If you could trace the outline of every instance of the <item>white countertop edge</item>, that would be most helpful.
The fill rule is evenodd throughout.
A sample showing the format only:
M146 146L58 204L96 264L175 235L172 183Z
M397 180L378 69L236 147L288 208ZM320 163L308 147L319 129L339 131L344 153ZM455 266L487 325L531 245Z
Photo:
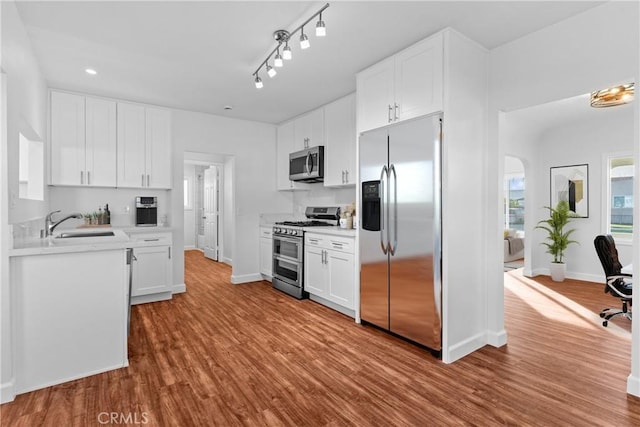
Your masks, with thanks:
M333 227L303 227L303 230L308 233L331 235L350 237L356 237L356 229L344 229L337 226Z

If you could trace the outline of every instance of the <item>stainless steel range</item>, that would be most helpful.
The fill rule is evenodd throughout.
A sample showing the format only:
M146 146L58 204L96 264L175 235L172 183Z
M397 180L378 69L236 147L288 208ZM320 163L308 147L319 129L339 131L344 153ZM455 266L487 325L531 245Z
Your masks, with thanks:
M311 220L307 221L288 221L276 223L273 229L273 274L272 283L273 287L299 299L308 298L308 293L304 291L304 227L336 226L340 214L340 207L307 207L304 215Z

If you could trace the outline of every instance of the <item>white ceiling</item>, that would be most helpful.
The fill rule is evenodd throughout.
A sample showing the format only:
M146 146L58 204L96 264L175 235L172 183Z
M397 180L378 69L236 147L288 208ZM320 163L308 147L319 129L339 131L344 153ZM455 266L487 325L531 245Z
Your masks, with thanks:
M301 52L297 43L292 44L293 60L286 63L275 78L269 79L263 72L264 89L255 90L252 74L275 45L271 35L277 28L294 29L322 6L324 2L217 1L183 2L146 1L142 2L52 2L17 1L17 8L27 28L49 86L165 106L271 123L277 123L319 106L355 90L355 73L423 38L449 26L491 49L603 3L575 1L466 1L359 2L333 1L323 14L328 36L318 40L314 34L315 19L305 32L309 34L311 48ZM89 76L84 71L88 66L98 70L97 76ZM223 110L226 105L233 105L233 110Z

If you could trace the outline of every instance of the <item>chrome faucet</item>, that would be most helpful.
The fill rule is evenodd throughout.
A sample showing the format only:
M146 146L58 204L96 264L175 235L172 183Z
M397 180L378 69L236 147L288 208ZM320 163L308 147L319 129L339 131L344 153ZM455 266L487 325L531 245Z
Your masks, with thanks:
M53 234L53 230L60 224L65 221L72 218L82 219L83 215L80 213L75 213L68 215L56 222L52 222L52 216L57 213L62 212L59 210L48 213L45 219L45 224L46 236L50 236Z

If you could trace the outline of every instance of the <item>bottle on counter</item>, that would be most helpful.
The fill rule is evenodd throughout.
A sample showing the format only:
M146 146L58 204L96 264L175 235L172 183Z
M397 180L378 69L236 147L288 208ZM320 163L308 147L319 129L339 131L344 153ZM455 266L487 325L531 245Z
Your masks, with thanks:
M102 225L104 222L104 218L103 214L102 207L99 207L97 219L97 223L98 225Z
M110 212L108 206L108 204L105 205L104 214L104 224L108 224L112 223L109 221L111 220L110 216Z
M345 215L346 215L346 229L352 229L353 227L353 218L351 214L352 213L348 211Z

